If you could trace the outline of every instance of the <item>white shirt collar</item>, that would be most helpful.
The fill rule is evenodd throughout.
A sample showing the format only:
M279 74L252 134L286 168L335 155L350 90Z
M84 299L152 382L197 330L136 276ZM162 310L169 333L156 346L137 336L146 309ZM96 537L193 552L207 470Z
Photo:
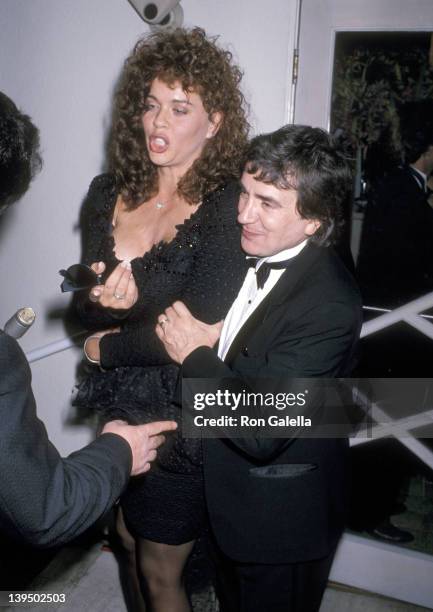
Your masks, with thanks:
M273 255L263 257L258 259L256 266L256 271L264 262L278 262L288 260L294 257L299 254L306 245L309 239L304 240L304 241L293 247L291 247ZM247 256L247 259L252 257L251 256Z

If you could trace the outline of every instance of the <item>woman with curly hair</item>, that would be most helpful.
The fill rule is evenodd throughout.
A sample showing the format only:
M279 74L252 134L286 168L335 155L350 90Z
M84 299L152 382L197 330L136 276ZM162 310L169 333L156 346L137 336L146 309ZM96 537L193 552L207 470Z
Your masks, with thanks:
M231 53L222 49L200 29L159 32L139 41L126 63L116 97L110 163L112 172L93 179L82 213L83 260L97 272L112 271L104 283L93 288L88 296L77 299L77 309L86 327L96 331L86 340L85 349L90 371L81 383L75 404L97 409L105 419L116 417L136 424L163 418L180 418L172 404L178 371L155 334L158 314L176 300L182 300L197 318L216 325L225 315L243 280L246 265L237 224L238 181L248 132L244 97L238 88L242 73L232 62ZM117 530L128 561L123 569L129 580L129 593L134 611L144 607L140 586L149 612L191 610L183 583L183 569L196 541L206 526L200 441L182 439L179 434L168 441L157 465L142 479L132 480L122 498Z

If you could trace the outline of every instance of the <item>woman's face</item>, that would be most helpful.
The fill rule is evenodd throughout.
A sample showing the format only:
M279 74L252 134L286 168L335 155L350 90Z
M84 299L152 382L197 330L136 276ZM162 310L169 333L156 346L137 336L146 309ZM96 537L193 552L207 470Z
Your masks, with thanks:
M156 166L177 168L181 177L200 155L205 144L217 132L221 117L220 113L215 113L210 119L204 108L200 97L197 93L184 91L180 83L176 81L172 87L157 78L152 83L146 102L146 109L143 115L142 120L146 143L150 159Z

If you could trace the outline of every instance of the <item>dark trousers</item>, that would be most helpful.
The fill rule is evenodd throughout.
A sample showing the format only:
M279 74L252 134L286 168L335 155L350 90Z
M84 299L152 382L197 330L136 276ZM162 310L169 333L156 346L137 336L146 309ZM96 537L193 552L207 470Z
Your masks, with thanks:
M320 606L335 552L334 550L328 557L322 559L300 563L286 564L254 564L238 563L220 554L217 571L217 593L220 603L220 612L317 612Z

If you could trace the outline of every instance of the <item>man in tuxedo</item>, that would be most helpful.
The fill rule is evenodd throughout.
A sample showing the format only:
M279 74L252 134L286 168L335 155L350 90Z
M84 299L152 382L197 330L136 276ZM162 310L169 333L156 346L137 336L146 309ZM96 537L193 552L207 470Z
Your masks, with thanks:
M89 527L112 506L121 494L130 476L146 472L156 455L156 450L164 440L161 432L175 429L176 423L168 421L133 427L122 421L108 422L97 439L84 448L63 459L48 438L44 424L37 418L35 402L31 387L31 375L28 363L16 340L0 330L0 416L1 422L0 445L0 535L42 547L61 544L77 536ZM0 213L25 193L34 174L40 167L38 130L7 96L0 92Z
M364 219L356 272L365 305L389 309L395 308L433 291L433 209L429 201L428 177L433 170L433 103L430 99L406 104L400 114L401 134L405 162L377 180L371 187ZM414 537L409 531L401 529L393 524L391 517L400 512L411 475L420 469L412 454L396 440L384 439L352 449L355 485L351 523L354 528L367 531L379 539L395 543L412 541ZM412 378L428 378L432 376L433 345L431 340L403 321L362 340L359 372L363 377Z
M363 224L362 237L357 267L357 274L365 303L374 306L392 309L433 290L433 209L428 203L429 190L427 184L428 178L433 169L433 101L426 100L405 105L401 120L401 133L405 163L381 178L372 186Z
M182 303L176 302L160 316L157 332L171 357L181 364L183 378L236 378L255 391L254 380L275 378L342 377L350 373L361 323L361 305L359 293L349 273L330 247L340 225L341 209L351 190L351 179L347 161L326 132L309 127L290 125L269 134L254 138L249 147L242 177L238 220L242 227L242 246L247 255L257 258L223 324L208 325L196 320ZM347 494L347 439L303 438L299 431L291 438L203 439L205 492L213 535L224 562L220 594L222 609L232 612L311 612L319 608L336 547L345 523ZM212 349L219 337L218 353Z

